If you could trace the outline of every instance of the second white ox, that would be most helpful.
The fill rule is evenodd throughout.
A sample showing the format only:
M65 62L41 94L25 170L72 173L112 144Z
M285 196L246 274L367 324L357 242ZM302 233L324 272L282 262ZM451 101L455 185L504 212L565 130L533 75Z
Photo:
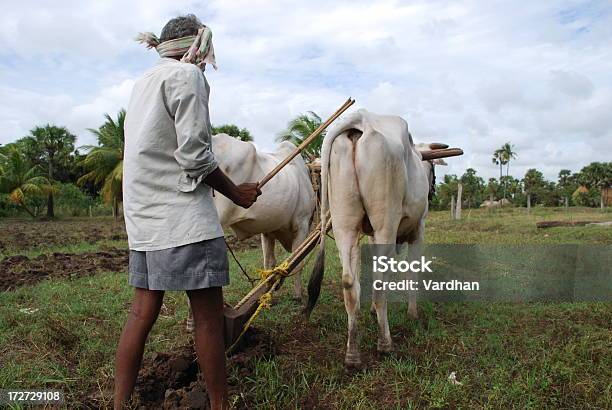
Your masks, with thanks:
M239 207L222 195L216 194L214 198L222 227L231 229L239 240L261 233L262 248L265 268L269 269L277 265L274 250L275 239L290 253L299 246L309 233L309 224L315 208L315 194L311 183L309 171L301 156L297 156L262 188L262 194L250 208L246 209ZM213 151L221 169L236 184L259 181L281 161L296 149L291 142L282 142L275 153L266 153L258 151L253 144L241 141L226 134L219 134L212 137ZM294 277L294 296L301 300L301 277L299 271Z
M348 336L345 364L351 367L361 364L357 333L357 321L360 308L359 255L359 240L362 233L368 235L372 244L387 244L406 243L418 245L423 241L429 194L434 178L432 162L422 160L419 150L431 148L427 146L415 146L405 120L397 116L378 115L362 109L346 117L345 121L330 131L323 143L321 160L322 192L321 217L324 225L325 213L330 211L334 235L342 266L342 281L345 307L348 315ZM383 291L373 291L372 309L376 311L379 333L377 348L380 353L392 351L392 345L387 316L387 303ZM311 310L316 302L324 268L324 235L319 256L309 284L309 303L306 311ZM413 317L417 316L416 298L409 300L409 314Z

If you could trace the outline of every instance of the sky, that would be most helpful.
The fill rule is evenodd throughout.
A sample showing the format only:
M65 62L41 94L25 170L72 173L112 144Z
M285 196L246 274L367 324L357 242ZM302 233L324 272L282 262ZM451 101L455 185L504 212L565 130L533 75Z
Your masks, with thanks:
M160 32L167 20L178 15L194 13L211 29L219 71L207 67L206 76L211 86L210 107L212 124L233 123L250 130L259 149L274 150L276 136L294 116L312 110L325 119L350 96L357 99L353 109L364 108L376 113L400 115L407 121L415 142L442 142L465 149L465 156L449 159L439 173L461 174L471 166L484 178L495 177L500 171L491 161L492 152L506 142L514 143L517 159L510 163L510 174L520 178L532 166L542 170L547 178L555 180L560 169L578 170L592 161L611 161L612 141L612 3L608 1L383 1L306 1L260 0L204 1L42 1L5 2L0 17L0 143L5 144L26 135L35 126L48 123L65 126L78 137L78 146L97 142L88 130L103 124L105 112L113 116L127 104L134 82L160 57L132 39L140 31Z

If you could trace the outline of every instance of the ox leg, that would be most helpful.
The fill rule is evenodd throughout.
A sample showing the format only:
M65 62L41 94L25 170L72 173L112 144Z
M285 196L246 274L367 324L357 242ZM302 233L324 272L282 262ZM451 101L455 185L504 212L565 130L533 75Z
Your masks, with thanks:
M358 318L360 307L360 285L358 269L359 259L359 244L360 230L366 213L360 195L356 194L360 191L355 168L354 143L343 133L334 142L329 161L329 204L333 222L332 226L342 265L342 281L344 301L348 319L348 336L345 362L346 368L359 367L361 363L358 341Z
M270 235L261 233L261 237L262 247L264 263L264 269L271 269L276 266L275 249L275 242L274 238Z
M342 276L342 281L344 301L348 317L348 336L345 363L346 367L359 367L361 363L359 348L358 331L358 319L360 307L360 286L358 270L359 256L359 231L355 229L351 230L339 229L334 229L334 233L339 251L343 269Z
M392 341L388 321L387 304L386 291L372 289L372 304L376 313L379 333L378 332L377 351L380 353L388 353L392 351ZM395 242L396 230L390 231L375 232L374 239L375 243L380 246L386 256L394 256L395 252ZM377 279L384 280L384 274L380 272L375 272L373 280Z
M424 237L424 217L419 226L418 231L416 235L416 239L409 245L409 253L412 259L419 258L422 252L422 245ZM408 292L408 314L410 318L415 320L418 319L418 313L417 304L418 294L415 292ZM417 280L417 274L410 272L407 279Z

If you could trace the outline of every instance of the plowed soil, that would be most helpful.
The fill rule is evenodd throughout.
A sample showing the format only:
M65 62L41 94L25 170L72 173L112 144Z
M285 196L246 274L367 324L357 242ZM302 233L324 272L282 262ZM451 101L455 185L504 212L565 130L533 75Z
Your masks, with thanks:
M111 218L77 218L79 219L44 221L32 220L0 219L0 230L2 234L0 238L0 253L9 251L13 253L23 250L54 247L82 243L95 243L106 240L119 240L127 241L127 236L123 219L115 220ZM261 244L260 235L255 235L239 242L230 231L226 231L226 238L229 245L234 251L259 248Z
M74 218L76 219L46 221L32 220L0 219L0 230L2 234L0 238L0 252L13 251L70 245L84 242L95 243L104 240L127 240L124 223L122 219L115 220L111 218Z
M111 249L103 252L93 252L78 254L56 253L41 255L32 259L22 255L10 256L0 261L0 291L15 289L21 286L34 284L44 279L51 278L73 278L91 275L101 272L116 271L126 271L128 267L128 250Z
M192 345L182 347L170 353L158 353L149 358L144 360L138 379L134 396L134 407L150 409L204 409L209 408L209 400L205 385L201 377ZM238 351L228 358L227 365L228 371L243 378L253 374L256 358L270 358L275 354L272 344L268 337L255 329L250 329L245 336ZM230 393L239 391L240 386L229 384ZM248 403L234 403L239 408L249 408Z

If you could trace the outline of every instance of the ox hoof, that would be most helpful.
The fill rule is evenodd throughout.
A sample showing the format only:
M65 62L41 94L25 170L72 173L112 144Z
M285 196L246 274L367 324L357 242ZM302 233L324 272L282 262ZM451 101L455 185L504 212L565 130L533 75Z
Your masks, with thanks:
M299 305L302 305L303 303L303 297L301 295L299 296L294 295L292 298L293 302L294 302Z
M345 357L345 369L350 372L360 370L362 366L360 355L357 351L356 353L347 353Z
M384 356L390 354L393 350L393 346L391 341L385 341L379 340L377 344L377 350L378 354Z

